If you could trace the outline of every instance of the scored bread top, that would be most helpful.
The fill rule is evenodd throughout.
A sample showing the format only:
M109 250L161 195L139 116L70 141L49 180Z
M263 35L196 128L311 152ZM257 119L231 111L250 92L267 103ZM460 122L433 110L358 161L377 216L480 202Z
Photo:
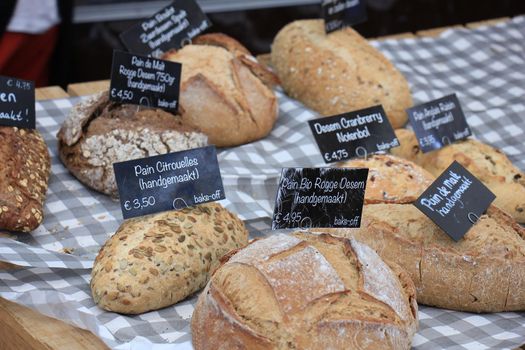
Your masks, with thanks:
M180 104L181 108L181 116L186 123L198 127L208 135L211 143L221 147L234 146L260 139L268 134L274 125L278 112L278 106L276 96L270 86L273 74L269 72L251 56L246 54L240 49L241 45L232 39L220 34L210 34L194 41L198 44L187 45L179 50L171 50L164 55L163 59L181 63L182 67Z
M417 326L417 307L412 283L404 272L399 267L386 265L373 250L355 240L340 239L324 234L296 233L292 235L279 234L252 243L247 247L235 253L216 271L206 289L202 294L192 321L193 343L196 349L205 349L215 341L224 341L231 345L228 334L232 325L237 329L235 334L244 341L248 338L258 339L256 343L243 343L244 347L286 349L311 349L325 346L344 349L354 342L358 347L370 343L387 348L408 348ZM327 336L336 332L338 337Z
M516 167L503 152L491 146L474 139L468 139L454 143L437 150L425 153L421 152L414 132L404 129L399 129L395 131L402 146L391 149L392 154L413 161L427 170L434 175L439 176L455 159L488 187L496 196L494 204L507 212L520 223L525 223L525 173Z
M368 157L367 159L354 159L344 162L338 163L337 167L360 168L367 168L369 169L365 195L365 203L391 202L402 203L410 203L416 200L428 187L434 179L433 175L413 162L387 154L381 155L377 154Z

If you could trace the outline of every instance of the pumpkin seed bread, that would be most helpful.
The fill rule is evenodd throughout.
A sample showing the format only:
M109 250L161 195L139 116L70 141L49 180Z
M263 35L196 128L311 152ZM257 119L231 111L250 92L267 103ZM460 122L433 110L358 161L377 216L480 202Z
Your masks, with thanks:
M193 345L196 350L211 349L350 349L409 349L417 326L417 309L414 286L408 275L397 264L388 265L369 247L353 239L343 239L324 234L315 235L305 231L291 235L277 234L255 242L223 259L223 264L216 271L198 300L191 323Z
M454 160L459 162L488 187L497 196L493 204L507 212L520 223L525 223L525 173L512 164L505 154L501 151L474 139L468 139L457 142L437 150L426 153L421 152L415 135L412 131L404 129L397 129L396 134L400 142L401 146L391 150L392 154L412 161L426 169L435 176L439 176Z
M95 261L91 276L91 288L94 301L103 309L125 314L138 314L172 305L192 294L205 286L211 273L219 264L219 259L232 250L245 246L248 238L248 233L242 221L217 203L206 203L198 206L126 220L117 231L102 247Z
M40 133L36 130L30 130L0 126L0 182L0 229L23 232L29 232L37 228L43 220L43 206L47 191L51 165L48 149Z

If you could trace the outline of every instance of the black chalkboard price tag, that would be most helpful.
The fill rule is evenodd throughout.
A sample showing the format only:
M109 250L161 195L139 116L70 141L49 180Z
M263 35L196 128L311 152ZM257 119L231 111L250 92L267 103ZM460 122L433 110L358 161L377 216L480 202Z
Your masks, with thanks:
M0 76L0 125L31 129L35 129L35 89L34 82L5 76Z
M417 138L421 149L424 153L441 148L449 144L466 138L471 135L471 131L468 125L456 94L452 94L435 100L407 109L408 116Z
M399 146L399 142L382 106L378 105L373 107L330 117L320 118L308 121L309 125L320 150L323 158L326 163L335 162L357 157L362 157L380 151L385 151L391 148Z
M151 214L159 212L183 208L189 206L220 200L225 198L221 175L217 159L215 146L208 146L189 150L133 160L113 164L120 200L121 207L124 219Z
M200 34L210 27L211 23L199 6L194 0L175 0L170 5L163 8L152 16L140 23L120 34L121 39L128 51L139 54L155 57L160 57L165 52L171 49L178 49L191 41L191 39Z
M496 196L480 181L455 160L424 192L416 201L414 205L427 216L455 241L459 241L475 223L480 216L485 212Z
M277 193L272 225L272 229L294 228L333 227L360 227L360 222L368 172L366 168L345 169L341 168L284 168L282 171Z
M367 16L365 0L323 0L321 4L323 17L325 21L325 30L327 34L345 27L354 25L363 22L367 20Z
M110 100L123 103L141 105L149 107L164 109L171 112L176 113L178 108L180 86L181 68L181 64L179 63L152 58L115 50L113 56L111 75L110 92Z

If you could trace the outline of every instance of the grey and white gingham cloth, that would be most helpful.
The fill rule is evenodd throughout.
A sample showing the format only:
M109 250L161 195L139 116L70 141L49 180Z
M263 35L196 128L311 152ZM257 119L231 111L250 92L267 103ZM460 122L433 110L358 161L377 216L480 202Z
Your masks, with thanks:
M169 308L131 317L103 311L94 304L89 289L90 269L100 246L115 232L122 220L119 204L83 186L64 168L58 159L55 135L69 110L80 99L73 98L37 102L37 125L48 143L52 157L52 173L46 202L44 224L31 234L9 234L11 238L0 238L0 260L23 266L17 270L0 271L0 296L31 307L43 313L92 331L110 347L121 349L159 349L170 348L191 349L190 320L196 295ZM474 30L460 29L448 30L437 38L390 40L374 43L402 72L410 83L415 103L420 103L452 93L457 93L468 121L476 137L504 151L517 166L525 171L525 17L521 16L503 24ZM317 115L279 91L280 117L270 136L263 140L239 147L220 150L218 155L227 198L223 204L246 220L252 236L269 234L269 218L272 212L278 178L282 167L303 166L325 166L306 122ZM511 349L525 342L525 313L471 314L420 306L420 328L413 341L414 349ZM60 253L65 249L73 250L72 254Z

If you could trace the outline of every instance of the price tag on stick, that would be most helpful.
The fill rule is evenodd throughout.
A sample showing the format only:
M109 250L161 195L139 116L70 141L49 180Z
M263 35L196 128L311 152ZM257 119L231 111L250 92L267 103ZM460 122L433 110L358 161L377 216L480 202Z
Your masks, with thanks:
M475 223L480 216L484 213L495 198L494 194L481 182L473 175L456 161L454 161L429 187L416 201L414 205L427 216L455 241L459 241Z
M194 0L176 0L142 22L121 33L120 37L126 48L131 52L156 57L160 57L165 52L171 49L178 49L191 41L191 39L205 31L212 24Z
M323 157L326 163L335 162L357 157L362 157L380 151L385 151L391 148L399 146L399 142L382 106L378 105L373 107L330 117L320 118L308 121L309 125Z
M136 55L121 51L114 51L111 74L110 95L110 100L123 103L133 104L156 108L161 108L177 114L180 87L181 67L180 63L173 62L156 59L144 56Z
M121 207L124 219L175 209L181 209L188 206L224 199L224 191L215 149L214 145L206 147L117 163L113 164L120 199Z
M321 5L322 9L322 14L325 21L325 31L328 33L338 30L347 26L351 26L366 21L367 17L365 2L365 0L323 0Z
M345 168L284 168L281 174L273 216L272 229L292 228L329 227L360 227L361 215L368 173L368 169L362 168L351 169Z
M5 76L0 76L0 125L8 126L31 129L35 129L35 91L34 82Z
M465 138L471 135L471 131L468 125L456 94L452 94L435 100L407 109L408 116L417 138L421 149L424 153L441 148L449 144Z

